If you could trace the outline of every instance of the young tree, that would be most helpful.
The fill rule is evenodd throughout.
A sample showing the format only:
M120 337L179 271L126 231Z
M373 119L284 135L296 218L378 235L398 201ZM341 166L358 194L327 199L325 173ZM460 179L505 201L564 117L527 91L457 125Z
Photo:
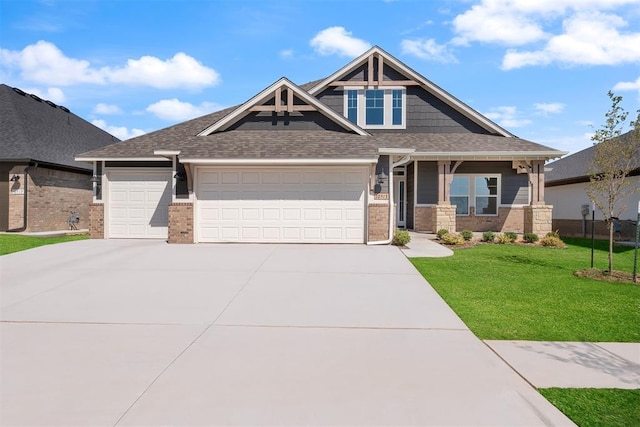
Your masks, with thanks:
M590 169L590 184L587 192L590 198L602 213L608 228L609 236L608 274L613 272L613 252L614 222L626 208L625 200L639 188L631 186L628 177L631 171L638 167L640 152L640 110L636 119L630 122L632 130L622 136L622 130L629 114L620 104L623 97L607 92L613 106L606 114L606 122L601 128L597 130L592 138L595 145L595 150Z

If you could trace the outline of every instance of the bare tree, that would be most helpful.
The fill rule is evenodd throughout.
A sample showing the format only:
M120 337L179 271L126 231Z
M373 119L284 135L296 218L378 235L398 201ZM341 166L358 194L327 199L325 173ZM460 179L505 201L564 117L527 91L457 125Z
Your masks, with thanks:
M609 236L608 273L613 273L613 255L614 223L626 208L626 199L639 189L635 186L631 186L628 178L631 171L638 167L638 158L640 154L640 110L636 119L630 122L632 130L622 136L622 132L629 113L620 104L623 97L607 92L612 104L611 108L606 114L606 122L591 138L596 146L590 169L590 184L587 192L590 198L602 213L608 228Z

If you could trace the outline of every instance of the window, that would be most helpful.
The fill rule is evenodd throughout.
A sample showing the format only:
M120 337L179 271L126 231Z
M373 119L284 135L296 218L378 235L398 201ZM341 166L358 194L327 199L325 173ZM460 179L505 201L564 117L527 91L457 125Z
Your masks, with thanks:
M404 88L400 89L396 88L386 88L384 89L351 89L345 90L344 105L345 116L352 122L364 128L382 129L393 128L405 128L406 108L406 92Z
M454 176L451 186L450 193L450 202L456 206L456 215L469 215L469 178L464 176Z
M452 181L450 191L450 200L452 204L456 206L456 215L470 215L470 207L475 207L475 216L494 216L498 214L498 204L499 182L498 176L472 175L471 176L461 175L456 175Z

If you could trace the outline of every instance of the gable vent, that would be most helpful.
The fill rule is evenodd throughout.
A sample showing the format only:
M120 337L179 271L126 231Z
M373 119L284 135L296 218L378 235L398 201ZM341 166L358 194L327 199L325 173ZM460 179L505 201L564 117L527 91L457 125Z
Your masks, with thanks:
M35 100L39 102L42 102L42 99L36 95L32 94L30 94L30 98L31 97Z
M12 87L13 91L23 96L27 95L26 94L25 92L20 89L16 87Z
M57 108L57 105L51 101L50 100L46 100L45 103L46 103L50 106L54 108Z
M70 113L70 110L67 108L63 106L59 106L59 108L63 111L67 113Z

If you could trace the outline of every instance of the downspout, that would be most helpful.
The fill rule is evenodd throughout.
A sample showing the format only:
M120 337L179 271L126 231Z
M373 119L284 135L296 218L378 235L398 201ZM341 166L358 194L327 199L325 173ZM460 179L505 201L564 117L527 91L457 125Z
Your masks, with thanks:
M367 242L367 245L386 245L390 244L393 240L394 236L395 220L394 219L395 209L393 194L394 187L393 180L393 171L396 167L401 166L407 163L411 160L411 155L407 155L402 157L399 161L395 162L391 162L391 156L389 157L390 161L389 180L389 230L388 232L389 238L381 241Z
M27 201L28 195L28 171L31 166L27 166L23 171L24 177L24 186L23 209L23 223L22 227L14 229L7 230L7 232L23 232L27 229L27 225L28 199ZM37 162L36 165L37 167Z

